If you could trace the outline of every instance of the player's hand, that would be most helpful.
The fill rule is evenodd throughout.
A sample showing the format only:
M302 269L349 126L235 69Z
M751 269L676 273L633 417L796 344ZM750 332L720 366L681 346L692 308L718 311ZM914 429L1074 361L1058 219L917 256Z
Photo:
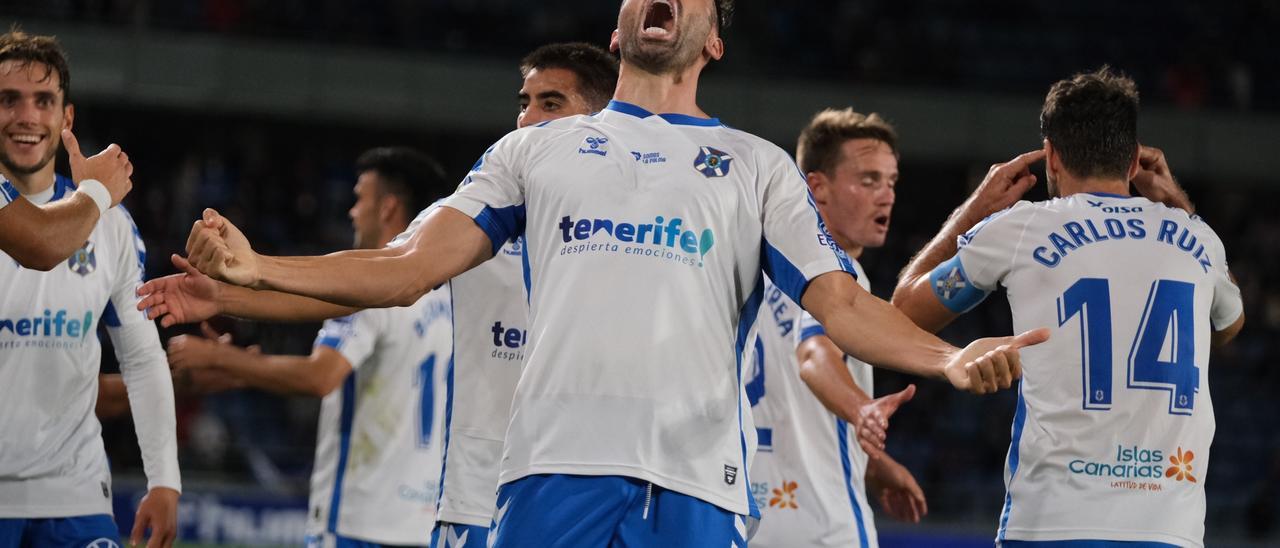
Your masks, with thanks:
M873 460L868 463L866 477L870 492L878 497L882 510L895 520L917 524L927 513L927 503L924 493L910 472L904 467L890 458L885 457Z
M176 371L191 369L216 368L219 359L226 350L225 346L231 343L230 333L213 338L209 338L191 335L181 335L170 338L167 350L167 355L171 368Z
M179 397L192 397L218 393L245 388L247 383L224 369L212 368L196 369L188 368L174 371L173 378L175 389L175 394Z
M1043 160L1046 152L1041 149L1021 154L1008 162L992 165L982 182L962 207L962 212L966 216L970 226L995 213L1014 205L1037 182L1037 178L1030 170L1031 166Z
M196 269L185 259L175 253L170 260L182 273L151 280L141 285L136 294L142 298L136 308L145 311L148 319L160 319L161 326L166 328L179 323L192 323L206 320L220 313L219 301L221 290L219 283L206 276Z
M1019 350L1024 347L1042 343L1049 339L1050 331L1046 328L1040 328L1010 337L994 337L975 340L954 356L944 367L944 374L955 388L975 394L986 394L1010 387L1013 381L1019 379L1022 373Z
M136 513L133 527L130 538L130 546L139 546L146 531L150 529L151 533L145 546L149 548L167 548L173 545L177 532L177 517L179 493L173 489L158 487L150 490L143 498Z
M252 287L259 281L258 268L258 255L254 253L248 240L234 224L213 209L206 209L203 214L203 218L194 224L186 246L187 258L196 269L214 279L241 286Z
M67 152L73 180L77 183L89 179L98 180L110 193L112 205L118 205L132 188L131 176L133 171L133 166L128 157L120 147L113 143L101 152L87 159L82 153L77 140L70 129L64 129L61 134L63 145Z
M1194 214L1194 207L1185 193L1172 174L1163 151L1154 147L1140 146L1138 155L1139 169L1131 181L1135 188L1141 195L1154 202L1162 203L1170 207L1186 210L1190 214Z
M859 423L855 425L858 441L865 451L874 458L885 448L889 418L894 414L901 405L911 400L915 396L916 386L912 384L902 391L871 400L866 404L859 408Z

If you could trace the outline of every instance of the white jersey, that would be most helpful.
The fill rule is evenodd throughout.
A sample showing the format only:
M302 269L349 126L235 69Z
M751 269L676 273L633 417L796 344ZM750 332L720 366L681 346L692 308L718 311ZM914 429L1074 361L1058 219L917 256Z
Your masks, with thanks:
M382 544L427 546L435 514L442 455L445 394L452 339L448 291L432 291L410 307L364 310L347 317L327 321L315 343L336 349L353 367L343 384L323 399L320 413L315 461L311 482L308 534L326 533Z
M135 410L146 409L135 417L149 487L168 487L180 491L171 379L154 324L138 311L136 291L142 281L145 249L127 212L119 206L107 211L83 247L48 273L24 268L0 252L0 445L0 518L38 517L49 518L112 513L111 478L95 411L102 348L96 335L99 322L105 324L114 343ZM28 198L37 205L73 194L75 185L60 176L48 191Z
M497 246L523 233L531 309L524 367L513 401L500 479L503 484L531 474L617 475L641 479L741 514L755 513L745 476L746 441L742 428L741 352L753 338L753 325L762 297L762 267L786 293L797 299L814 276L847 268L847 256L830 246L798 169L783 150L751 135L722 126L717 120L670 114L654 115L632 105L614 101L598 115L566 118L512 132L492 147L471 172L464 187L442 203L473 217Z
M931 279L939 299L957 313L968 309L999 284L1007 287L1015 332L1041 327L1054 328L1049 342L1022 350L1023 376L1005 473L1007 489L997 540L1099 539L1160 542L1195 547L1203 544L1205 509L1204 482L1215 425L1208 374L1211 329L1229 327L1243 312L1239 291L1229 278L1224 248L1216 234L1198 218L1139 197L1081 194L1039 203L1021 202L985 221L960 238L958 256L936 268Z
M765 305L761 312L760 336L755 348L754 378L746 384L761 445L751 468L752 489L763 514L760 526L750 545L762 547L878 547L872 510L866 497L865 474L868 458L856 439L856 429L827 409L800 377L796 354L797 345L812 336L826 334L820 324L772 284L766 284ZM874 394L872 366L846 355L846 363L857 386L869 395ZM853 261L860 285L869 290L869 282L859 264Z

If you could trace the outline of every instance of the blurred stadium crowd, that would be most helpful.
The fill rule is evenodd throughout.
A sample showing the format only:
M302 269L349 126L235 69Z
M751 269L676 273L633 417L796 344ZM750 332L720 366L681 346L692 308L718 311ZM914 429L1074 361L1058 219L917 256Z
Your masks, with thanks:
M1078 69L1108 62L1129 71L1144 91L1144 103L1257 111L1280 110L1280 42L1265 35L1280 24L1280 4L1271 0L1091 3L1040 0L969 2L926 0L915 2L814 0L743 9L732 33L749 36L717 70L772 73L885 84L1043 94L1046 84ZM349 247L354 157L367 147L385 144L412 145L438 158L456 180L498 135L407 131L81 102L78 121L87 129L83 141L126 143L137 168L136 189L126 201L148 245L148 276L171 273L168 255L181 250L191 224L203 207L215 207L237 221L263 253L293 255L324 253ZM0 0L4 14L173 30L480 55L512 60L512 90L517 82L513 61L536 45L598 35L617 13L611 2L484 0L46 0ZM1233 344L1214 356L1211 374L1218 428L1208 477L1208 535L1280 540L1280 408L1280 371L1270 359L1280 352L1280 220L1268 208L1280 198L1280 181L1232 181L1203 178L1181 180L1205 217L1223 238L1244 295L1249 326ZM923 383L915 400L896 415L889 436L890 451L917 474L929 498L930 519L993 530L1003 491L1001 476L1016 395L1012 392L978 399L938 384ZM255 484L290 494L305 494L314 444L316 402L244 392L179 400L179 429L184 477L191 483ZM887 297L899 270L998 158L974 158L972 164L945 164L904 156L891 236L883 249L868 251L863 260L878 294ZM307 353L318 325L265 325L226 320L240 344L260 344L267 353ZM943 333L953 341L1010 331L1008 308L1000 298L983 304L980 321L960 322ZM126 418L103 424L113 469L141 470L132 424ZM911 379L877 372L879 393L897 391ZM1110 34L1116 27L1130 29L1143 39L1115 41ZM175 328L161 333L164 338L184 332ZM1176 174L1180 159L1169 158Z

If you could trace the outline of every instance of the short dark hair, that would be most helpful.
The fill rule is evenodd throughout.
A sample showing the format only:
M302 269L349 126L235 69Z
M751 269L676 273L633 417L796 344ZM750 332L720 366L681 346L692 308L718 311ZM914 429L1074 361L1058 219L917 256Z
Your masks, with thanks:
M436 160L414 149L407 147L381 147L371 149L361 154L355 163L358 175L372 170L379 175L382 185L381 191L395 196L406 208L406 221L413 218L416 213L426 208L437 197L444 194L448 189L444 170Z
M838 110L828 108L816 114L802 132L798 140L796 152L797 163L804 173L820 172L831 175L842 159L842 147L848 141L856 139L872 139L883 142L889 146L894 155L898 157L897 138L896 130L876 113L865 115L848 108Z
M54 36L28 35L15 25L6 33L0 36L0 62L12 60L18 61L20 67L28 67L32 63L44 64L46 72L40 81L45 81L55 73L59 76L59 87L63 93L63 105L69 104L70 96L70 73L65 52Z
M1075 176L1083 178L1125 178L1138 148L1137 121L1139 98L1136 85L1132 79L1104 66L1094 72L1082 73L1055 83L1048 93L1041 112L1040 121L1042 137L1049 141L1062 160L1064 167Z
M721 33L731 25L735 9L735 4L734 0L714 0L714 5L716 12L716 22Z
M522 77L527 77L529 73L536 69L548 69L557 68L571 71L578 77L579 91L592 109L603 109L612 97L617 84L619 65L617 58L605 49L588 43L575 42L544 45L538 48L522 59L520 69Z

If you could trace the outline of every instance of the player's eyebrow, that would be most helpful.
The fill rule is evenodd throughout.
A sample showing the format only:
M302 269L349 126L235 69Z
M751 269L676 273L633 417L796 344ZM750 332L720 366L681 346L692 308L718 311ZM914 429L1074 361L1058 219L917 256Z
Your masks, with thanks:
M553 99L567 99L567 95L561 91L555 90L549 90L537 94L536 97L538 100Z

